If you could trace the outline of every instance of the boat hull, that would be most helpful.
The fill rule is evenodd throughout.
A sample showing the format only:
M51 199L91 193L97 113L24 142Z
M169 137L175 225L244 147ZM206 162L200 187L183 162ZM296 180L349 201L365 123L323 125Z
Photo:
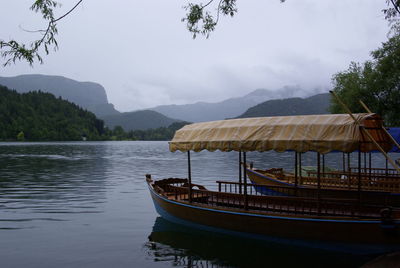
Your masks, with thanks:
M271 177L260 173L255 170L250 169L246 169L246 173L251 183L255 185L254 188L256 192L263 194L269 195L269 194L285 196L292 195L296 194L294 190L290 191L292 190L285 189L285 192L280 191L278 187L294 187L294 184L284 182ZM270 187L276 187L273 191ZM265 185L266 186L261 186L261 185Z
M318 197L318 190L316 187L303 185L296 187L294 184L285 182L275 178L267 173L252 169L246 169L247 176L253 185L255 191L263 195L286 196L311 197ZM360 192L356 190L339 188L340 189L330 188L324 188L319 191L322 198L333 198L356 199L361 198L364 202L368 202L374 204L380 204L384 203L388 206L396 207L400 207L400 194L381 191L364 190Z
M342 242L356 244L399 245L400 239L398 226L400 222L394 222L391 225L383 226L380 220L334 219L287 216L278 216L266 213L254 213L243 210L193 205L187 202L180 202L169 199L155 192L151 185L149 185L150 192L156 209L160 215L169 219L179 219L183 221L210 227L261 236L311 240L316 241Z

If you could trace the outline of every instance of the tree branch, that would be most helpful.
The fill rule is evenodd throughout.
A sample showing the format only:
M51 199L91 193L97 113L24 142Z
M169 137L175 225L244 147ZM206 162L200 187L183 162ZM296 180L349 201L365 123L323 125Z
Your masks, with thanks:
M42 64L43 60L39 53L40 47L44 46L45 53L49 55L49 46L54 45L54 50L58 50L58 44L54 36L58 33L57 22L61 20L67 16L81 4L84 0L79 0L71 9L58 18L54 18L53 8L58 7L58 2L51 0L36 0L30 9L36 12L40 12L45 20L49 21L46 30L28 31L26 32L38 32L43 33L42 38L39 39L31 43L29 50L23 42L21 44L14 40L5 41L0 39L0 56L6 60L3 66L6 66L16 62L18 60L25 60L32 66L34 62L35 58ZM4 50L4 48L8 48L8 50Z
M202 3L196 4L190 3L184 7L188 12L182 20L184 22L186 22L187 29L193 34L193 38L196 38L197 34L201 34L206 36L207 39L211 32L215 30L215 27L219 21L221 12L224 15L228 15L232 17L237 12L236 5L236 0L219 0L216 9L216 20L214 17L206 8L210 6L216 0L209 0L204 6Z
M400 9L398 5L400 4L399 1L395 2L394 0L390 0L394 8L397 12L398 13L400 14Z
M78 4L79 6L83 0L79 0L73 8L71 9L66 13L53 21L54 22L56 22L62 19L68 15L76 8L77 8Z

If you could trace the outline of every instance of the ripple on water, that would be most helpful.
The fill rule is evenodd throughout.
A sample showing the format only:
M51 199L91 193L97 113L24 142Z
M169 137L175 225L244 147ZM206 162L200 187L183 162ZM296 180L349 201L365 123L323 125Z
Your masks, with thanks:
M76 161L78 160L89 159L83 155L66 156L64 155L56 155L36 154L0 154L0 158L30 158L41 159L41 158L53 160L67 160Z
M2 218L4 219L0 219L0 222L23 222L40 221L67 221L66 219L50 218L26 218L10 219L6 219Z

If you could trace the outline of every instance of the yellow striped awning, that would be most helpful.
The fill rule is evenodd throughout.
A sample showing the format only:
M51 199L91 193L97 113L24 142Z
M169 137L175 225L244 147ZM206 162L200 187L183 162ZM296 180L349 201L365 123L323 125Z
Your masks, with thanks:
M382 128L383 121L377 114L354 114L356 121L346 114L328 114L323 115L284 116L249 118L204 122L187 125L177 131L169 145L171 151L197 151L206 150L213 151L217 150L226 151L265 151L274 150L280 152L291 150L299 152L314 151L322 153L333 151L351 152L360 149L364 152L378 149L359 126L363 126L381 146L386 152L392 148L392 142Z

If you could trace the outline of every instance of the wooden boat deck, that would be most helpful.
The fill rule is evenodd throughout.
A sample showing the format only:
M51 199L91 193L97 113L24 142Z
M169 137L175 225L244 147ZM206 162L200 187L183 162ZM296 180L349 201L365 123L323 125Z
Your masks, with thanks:
M255 212L253 213L281 216L303 217L338 218L377 219L381 219L384 210L389 210L392 218L393 215L400 216L398 209L389 208L382 204L371 204L361 203L354 199L332 198L309 198L282 196L250 195L246 196L242 194L236 193L209 191L203 187L200 189L192 189L191 200L189 198L188 188L186 182L178 181L184 179L166 179L168 180L158 181L155 190L170 200L185 203L191 202L197 206L208 208L221 208L225 210Z

